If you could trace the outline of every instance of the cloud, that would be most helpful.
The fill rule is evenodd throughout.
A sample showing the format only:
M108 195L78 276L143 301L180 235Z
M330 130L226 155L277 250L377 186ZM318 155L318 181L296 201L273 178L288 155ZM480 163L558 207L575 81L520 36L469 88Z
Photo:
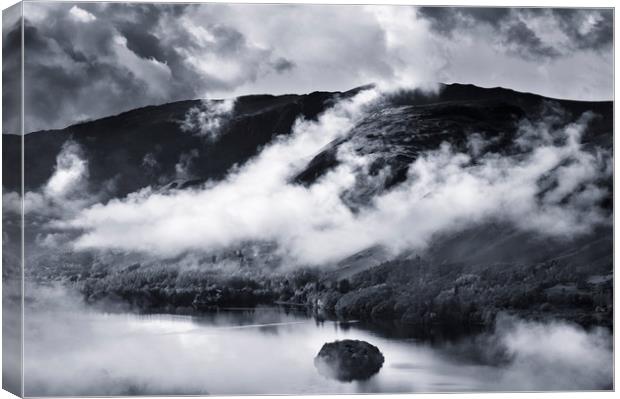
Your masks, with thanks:
M194 159L198 158L199 154L197 150L195 149L187 153L183 153L180 155L178 163L175 166L176 178L181 179L188 179L192 177L191 172L191 165Z
M3 53L2 65L2 133L17 134L21 134L21 79L22 53L21 49L22 45L21 36L21 6L15 5L4 10L2 14L2 55Z
M219 137L223 128L234 110L235 100L211 101L203 100L200 106L193 107L189 109L180 125L182 131L198 136L203 137L209 141L216 141Z
M277 58L272 64L274 69L279 72L284 72L293 70L295 66L295 63L285 58Z
M505 47L510 51L519 55L524 58L531 58L536 59L537 57L548 58L554 58L560 56L561 53L553 47L544 44L542 40L522 21L518 21L508 27L505 31Z
M66 199L77 194L85 188L85 182L88 177L88 163L83 158L82 150L78 144L69 140L62 147L56 161L56 167L54 173L46 184L43 190L48 197L60 200Z
M494 340L510 359L510 363L502 373L500 385L508 381L514 386L519 386L519 390L541 390L606 389L611 387L613 380L613 361L612 338L607 330L601 327L587 331L576 325L558 321L543 323L520 320L503 314L498 319L494 334Z
M209 183L198 189L161 192L146 189L128 197L93 206L80 212L74 219L56 224L61 228L76 229L82 233L74 244L78 250L107 249L151 254L162 257L173 257L188 251L209 252L247 241L277 242L280 254L292 264L320 264L336 261L373 245L382 245L396 253L406 249L423 250L436 234L497 220L511 223L518 228L548 237L567 239L590 232L596 226L610 223L609 215L600 205L609 193L605 184L611 176L611 153L601 150L583 151L580 139L594 115L587 112L574 122L565 121L553 106L536 122L522 121L511 155L482 151L481 136L473 136L470 153L458 151L445 142L439 149L423 154L410 166L406 182L389 191L376 195L369 206L354 210L347 203L345 194L358 189L358 176L368 176L373 156L360 156L349 146L343 144L337 153L341 164L309 187L292 184L291 180L318 151L333 140L342 137L384 99L377 89L368 89L350 100L342 101L319 117L317 122L297 120L292 136L278 140L264 149L254 160L234 171L221 183Z
M212 16L199 20L192 19L195 6L179 4L172 5L80 4L29 3L25 7L25 51L29 60L25 69L26 80L25 101L29 114L26 120L25 132L41 129L59 128L86 119L94 119L142 106L205 96L212 90L227 91L266 75L283 73L292 69L293 62L278 54L274 49L255 45L234 27L221 24Z
M437 81L471 83L483 86L501 86L550 96L577 99L612 99L613 57L611 49L613 21L611 11L601 9L437 8L400 6L217 4L27 3L25 7L25 47L29 61L26 66L26 131L62 127L80 120L98 118L142 106L192 98L230 98L245 94L267 93L274 94L345 90L374 82L388 87L420 85ZM17 25L4 32L6 49L13 48L20 29Z
M295 171L301 169L309 159L321 148L350 129L363 107L378 95L375 91L366 91L358 95L354 100L341 103L320 118L319 122L298 121L291 138L278 140L267 148L254 160L237 172L229 176L225 182L202 190L175 191L171 194L154 194L149 189L136 193L125 200L113 200L105 205L97 205L84 211L83 215L65 224L74 227L84 227L101 222L110 216L110 221L100 224L105 232L94 231L84 235L76 245L81 248L107 246L116 247L111 235L123 224L130 229L123 234L127 237L127 245L119 249L159 252L151 240L160 240L172 245L161 245L162 252L170 255L178 253L180 246L199 249L209 242L213 243L213 248L226 246L232 243L257 238L276 239L287 229L305 229L318 223L327 223L334 214L332 207L338 207L341 212L348 213L347 208L336 198L330 196L331 187L317 187L311 191L299 186L292 186L287 183ZM203 227L189 236L182 234L191 218ZM152 228L148 238L142 240L135 234L150 223ZM167 221L160 219L165 207L172 218ZM167 232L160 229L159 221L167 225L166 229L177 238L169 237ZM142 214L143 205L150 209ZM275 200L279 207L274 208Z
M429 21L433 30L438 33L452 38L464 35L481 39L486 41L493 40L505 51L511 52L525 58L553 58L565 56L576 51L586 49L593 50L610 49L612 42L613 14L611 9L498 8L458 7L422 7L417 11L420 17Z
M589 49L600 50L609 49L613 44L613 14L612 9L601 9L597 10L558 8L551 11L564 34L570 39L573 46L578 49Z
M70 16L77 21L87 23L96 20L96 18L94 15L87 11L74 5L69 11Z
M91 193L88 189L89 167L82 149L76 142L69 140L63 144L61 150L57 156L55 169L51 177L39 190L25 192L23 200L24 212L26 217L63 218L71 217L76 212L99 201L101 193L105 191L105 187L101 188L100 193ZM3 204L6 212L21 214L22 200L21 196L15 192L3 192Z

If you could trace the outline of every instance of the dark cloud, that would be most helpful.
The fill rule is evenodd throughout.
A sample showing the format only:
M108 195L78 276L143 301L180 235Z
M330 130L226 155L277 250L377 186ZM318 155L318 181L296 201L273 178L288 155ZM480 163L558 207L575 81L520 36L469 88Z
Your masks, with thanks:
M142 97L144 101L152 100L147 92L146 83L136 78L135 74L122 65L107 61L106 58L112 56L112 37L106 32L95 28L92 38L81 36L89 50L73 46L71 40L63 40L62 36L71 34L70 30L61 31L57 28L57 36L51 36L46 29L39 29L26 20L24 31L25 55L25 105L27 112L25 127L26 132L44 128L59 127L83 119L116 113L134 106L136 99ZM88 110L80 107L88 103Z
M144 30L140 25L128 24L119 28L120 33L127 39L127 47L141 57L146 59L151 58L161 62L168 62L172 58L176 58L172 54L161 47L159 39L149 32Z
M473 7L469 8L443 7L421 7L417 10L419 16L430 21L433 29L438 32L446 35L450 35L459 30L465 28L471 28L478 23L485 23L495 27L499 25L501 21L509 15L511 8L481 8Z
M278 72L284 72L292 70L295 66L294 62L291 61L285 58L282 57L277 59L272 63L274 69Z
M514 51L521 56L525 58L533 57L554 58L560 56L560 52L551 46L545 45L541 39L537 36L535 32L528 27L524 22L519 21L509 25L505 32L504 43L508 46L514 46Z
M462 15L470 17L476 21L490 24L496 26L500 23L501 20L509 16L512 10L508 8L492 7L482 8L473 7L469 8L462 8Z
M181 19L192 12L196 5L160 4L124 4L114 3L86 4L30 3L25 9L26 94L25 99L28 112L25 131L62 127L80 120L98 118L141 106L204 96L211 90L229 90L266 74L283 72L292 68L294 64L271 49L255 46L234 27L207 21L202 24L187 26L192 21Z
M611 39L614 19L609 10L577 10L486 8L417 8L406 6L336 6L300 5L93 3L24 2L25 25L26 131L63 127L81 120L98 118L143 106L193 98L228 97L259 92L276 94L322 90L345 90L371 82L397 86L421 84L425 82L452 81L491 86L497 85L559 97L579 99L609 98L612 77ZM7 52L19 43L20 33L18 26L4 24L3 33ZM19 61L12 64L8 56L4 64L5 76L13 69L20 71ZM5 127L17 121L5 116ZM3 97L10 95L6 81Z
M603 10L585 10L563 9L553 9L551 11L556 18L561 28L565 34L570 37L574 46L579 49L591 49L598 50L609 47L613 44L613 10L609 9Z
M439 34L451 37L455 35L471 35L475 29L486 27L492 29L492 35L505 51L527 58L554 58L569 55L578 50L600 50L611 46L613 38L613 11L609 9L585 9L515 8L437 7L422 7L417 10L420 17L429 21L432 29ZM527 24L536 20L547 26L554 26L569 40L565 42L550 39L544 39Z
M20 5L16 5L3 11L2 18L3 25L2 50L3 55L2 68L2 101L3 115L2 119L3 129L2 133L17 134L21 132L21 116L20 112L21 104L21 26L20 20L21 10Z

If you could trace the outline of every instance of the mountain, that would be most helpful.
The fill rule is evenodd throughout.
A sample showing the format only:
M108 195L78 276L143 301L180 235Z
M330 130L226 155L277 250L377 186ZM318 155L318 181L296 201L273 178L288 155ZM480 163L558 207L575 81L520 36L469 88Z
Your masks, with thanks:
M181 101L158 106L149 106L102 119L76 124L63 129L28 133L24 138L25 187L26 191L38 188L48 180L54 171L57 156L65 142L71 140L79 144L89 162L91 185L99 186L107 182L114 182L115 189L112 196L123 196L149 185L157 186L170 183L177 177L175 167L183 156L194 158L189 173L200 180L221 179L234 164L240 165L259 152L260 148L279 135L290 133L293 123L300 117L314 119L335 101L356 94L355 90L345 93L333 93L317 92L305 95L255 95L236 98L234 114L226 123L219 140L211 141L193 132L183 131L182 124L191 109L200 112L204 106L201 100ZM3 135L5 165L19 165L19 136ZM3 177L4 187L10 190L18 190L20 179L14 168L7 168Z
M102 119L76 124L63 129L28 133L24 138L25 190L34 190L46 182L53 173L57 156L66 140L73 140L81 146L89 163L91 185L98 187L111 182L114 189L110 196L123 196L147 186L160 186L168 184L188 184L221 179L233 165L241 165L277 136L289 134L295 121L300 117L314 119L339 99L350 97L363 88L345 92L316 92L305 95L255 95L236 98L233 114L227 117L217 140L210 140L192 131L183 131L183 122L191 110L200 112L204 106L201 100L181 101L158 106L145 107ZM365 119L346 137L334 143L317 155L295 180L308 185L336 164L335 152L342 143L350 141L363 153L378 154L373 170L378 170L387 165L392 167L393 173L385 183L383 189L403 180L408 165L420 152L437 147L444 139L459 146L474 131L492 137L509 130L496 145L502 147L514 132L516 119L529 116L536 117L543 103L551 100L540 96L500 88L486 89L471 85L451 84L441 86L437 93L403 92L391 95L383 107ZM587 102L552 100L575 117L589 109L601 116L592 125L585 140L610 147L613 115L611 102ZM5 165L19 165L19 136L3 135ZM4 168L3 187L13 191L18 189L21 180L14 167ZM188 170L179 180L178 166L185 158Z
M490 144L484 150L506 155L516 151L513 145L522 120L537 121L544 117L545 107L555 106L566 112L566 121L574 121L587 110L599 115L588 128L581 142L586 146L612 147L613 107L612 102L580 102L548 99L540 96L499 88L483 89L475 86L454 84L443 86L438 95L415 92L404 92L393 95L377 110L370 114L353 128L346 137L336 140L314 157L307 167L293 179L298 183L309 185L338 164L337 155L339 148L345 144L355 149L356 154L373 157L373 162L370 167L373 185L359 181L360 186L367 187L352 194L348 199L351 206L362 205L375 195L404 181L410 164L427 151L437 149L443 141L449 143L457 150L465 150L469 139L475 134L483 141ZM390 170L388 175L379 176L379 171ZM377 185L379 178L384 180Z
M278 301L301 303L341 318L384 318L404 321L486 323L503 309L531 314L549 313L578 322L610 324L613 262L613 228L607 223L575 238L542 236L501 221L492 220L430 237L425 251L404 251L396 255L379 246L372 246L316 271L303 269L272 274L280 265L275 247L265 243L239 243L238 247L208 255L208 264L214 266L223 259L238 264L240 271L224 277L213 270L184 270L178 258L161 262L123 254L99 258L93 255L41 252L33 270L46 274L45 279L64 279L75 282L88 300L119 298L141 308L177 308L244 305ZM317 92L304 95L255 95L236 98L233 108L227 101L184 101L142 108L98 120L81 123L59 130L33 132L25 135L25 190L38 190L53 175L58 155L69 140L78 144L89 167L88 183L93 193L105 185L107 199L121 197L149 186L157 190L179 189L224 178L232 169L245 163L278 137L289 135L299 117L312 120L341 99L353 97L364 87L345 92ZM406 182L411 164L447 141L455 151L470 152L473 139L485 142L484 152L510 159L521 159L533 150L516 145L525 127L541 124L550 129L569 127L589 111L592 115L582 135L580 149L592 154L601 149L611 154L613 146L613 103L560 100L499 88L486 89L470 85L442 85L437 92L403 91L385 95L349 132L321 149L290 179L290 184L311 186L340 164L339 151L345 147L369 160L368 170L354 170L356 184L342 195L343 202L355 212L373 208L373 199ZM601 189L601 203L610 221L613 210L613 179L606 174L595 184ZM5 165L19 164L19 136L3 135ZM4 167L3 186L6 191L17 191L20 180L15 168ZM542 176L539 197L563 183L558 177ZM560 201L566 202L586 188L579 186L571 188ZM35 220L28 228L34 242L41 225ZM196 122L208 125L217 137L206 134L196 127ZM479 161L473 150L472 165Z

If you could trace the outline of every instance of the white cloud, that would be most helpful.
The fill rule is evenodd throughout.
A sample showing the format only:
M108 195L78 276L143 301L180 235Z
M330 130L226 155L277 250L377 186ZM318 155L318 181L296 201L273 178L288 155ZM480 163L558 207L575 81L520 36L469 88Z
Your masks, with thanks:
M150 5L83 5L37 2L27 2L24 7L25 16L36 29L38 47L31 49L26 73L32 75L30 110L26 131L65 126L84 116L92 119L147 105L196 98L229 98L245 94L267 93L272 94L342 91L374 82L386 87L419 85L425 82L470 83L486 87L499 86L556 97L585 100L611 99L613 83L613 54L610 43L612 34L610 13L602 10L577 10L560 19L552 9L533 12L512 10L508 20L487 20L439 18L439 24L450 25L453 35L445 35L434 29L435 23L413 6L236 4ZM90 101L94 92L99 101ZM73 85L57 83L65 80Z
M598 327L587 331L576 325L558 321L552 321L544 323L520 320L506 315L500 315L492 340L490 340L489 347L499 344L500 348L510 359L509 365L505 367L498 381L498 386L518 386L520 390L549 390L600 389L609 385L613 380L613 342L608 330Z
M492 220L508 221L524 230L555 237L568 237L589 232L596 225L610 222L606 214L598 205L607 192L597 181L611 177L610 154L585 152L578 142L592 115L586 113L576 122L553 129L544 124L521 127L521 136L542 137L542 141L531 141L532 150L512 156L488 153L472 162L472 154L456 152L448 145L424 154L411 165L407 182L392 190L377 196L370 207L355 213L342 201L343 193L355 187L356 177L368 167L371 158L359 156L345 145L339 152L341 164L309 187L291 184L290 180L326 144L346 134L380 96L376 90L368 90L324 113L317 122L298 121L291 136L279 139L263 150L259 156L218 184L209 183L200 189L155 193L147 189L122 200L118 199L83 210L74 219L57 225L84 231L75 244L76 249L109 249L144 252L166 257L189 251L207 252L246 241L276 241L282 254L293 263L316 264L334 261L373 245L382 245L396 252L411 248L423 249L434 234ZM541 180L549 183L544 192Z
M177 253L182 246L186 249L206 249L205 245L217 248L242 240L263 239L278 239L284 231L289 230L293 239L306 228L338 222L332 218L335 211L345 216L351 212L336 198L331 195L332 190L339 188L322 185L310 189L286 184L294 171L301 169L314 154L333 139L347 132L360 114L359 109L376 97L377 93L372 90L360 94L352 101L344 102L322 116L318 123L299 121L291 138L278 140L262 152L255 160L221 184L210 186L204 190L178 191L171 194L153 194L148 190L137 193L126 200L114 200L105 205L97 205L86 210L68 225L88 229L98 223L102 230L92 231L81 237L77 244L79 248L100 247L115 247L120 249L144 251L170 255ZM119 247L113 236L120 234L122 229L127 242ZM187 235L188 223L195 224ZM352 177L340 176L346 180L352 181ZM169 217L162 218L162 212L168 213ZM149 232L140 232L145 227Z
M23 201L24 210L26 217L35 216L42 216L50 218L66 218L71 216L76 212L99 201L99 196L89 192L88 185L89 172L88 163L81 147L78 143L70 140L65 142L56 158L56 165L53 173L47 182L38 190L25 192ZM4 192L3 196L4 212L21 213L21 196L15 192ZM100 190L105 191L105 187Z
M74 4L69 11L70 16L76 21L86 23L94 21L97 19L93 14L75 5Z
M190 108L180 126L182 131L203 137L210 141L215 141L219 138L221 131L234 109L235 101L234 99L219 101L213 101L205 100L198 106Z
M392 75L383 77L373 77L372 80L386 88L417 87L436 84L445 78L443 70L448 66L446 55L441 48L441 43L429 34L428 22L418 19L415 8L409 7L379 6L366 6L366 10L374 16L379 26L384 33L388 56L387 60L392 68Z
M88 177L88 165L81 155L81 150L78 144L74 142L66 142L63 146L56 160L56 168L54 173L44 187L44 192L51 198L62 200L73 194L77 191L83 189L85 181Z
M345 90L372 82L381 84L385 87L412 86L435 82L476 84L485 87L501 86L521 91L532 92L552 97L589 100L612 99L613 52L576 49L573 42L559 27L554 17L547 13L518 16L532 31L547 43L561 50L561 55L555 59L540 57L521 57L511 44L503 41L505 31L482 23L459 29L452 37L441 35L432 29L428 20L420 17L415 7L366 5L362 6L311 6L218 5L212 9L199 7L190 15L184 16L194 25L217 18L220 25L233 27L258 47L267 49L293 62L296 67L287 74L259 74L248 80L236 79L236 68L229 68L232 85L208 90L210 96L230 97L245 94L265 93L280 94L293 92L302 93L318 90ZM210 63L208 54L201 50L193 53L192 61L199 61L210 69L217 69L218 63L228 63L232 61L222 58ZM584 14L583 26L588 26L597 13Z

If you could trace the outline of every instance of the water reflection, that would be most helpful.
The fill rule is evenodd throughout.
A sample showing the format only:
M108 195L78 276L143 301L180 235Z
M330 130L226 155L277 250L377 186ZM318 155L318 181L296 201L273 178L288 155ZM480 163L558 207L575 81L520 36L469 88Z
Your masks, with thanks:
M343 323L310 318L302 312L278 308L226 309L199 316L118 314L60 308L41 312L29 308L26 313L25 374L27 396L61 395L202 394L268 394L485 391L494 390L608 389L612 380L612 354L609 334L599 330L587 332L566 324L540 325L516 322L491 336L476 334L460 338L436 336L431 340L419 338L428 332L396 325L374 326L359 322ZM385 364L379 373L366 381L345 383L326 379L315 371L313 359L323 344L339 339L360 339L378 346L385 357ZM543 338L564 339L563 348L555 348Z

